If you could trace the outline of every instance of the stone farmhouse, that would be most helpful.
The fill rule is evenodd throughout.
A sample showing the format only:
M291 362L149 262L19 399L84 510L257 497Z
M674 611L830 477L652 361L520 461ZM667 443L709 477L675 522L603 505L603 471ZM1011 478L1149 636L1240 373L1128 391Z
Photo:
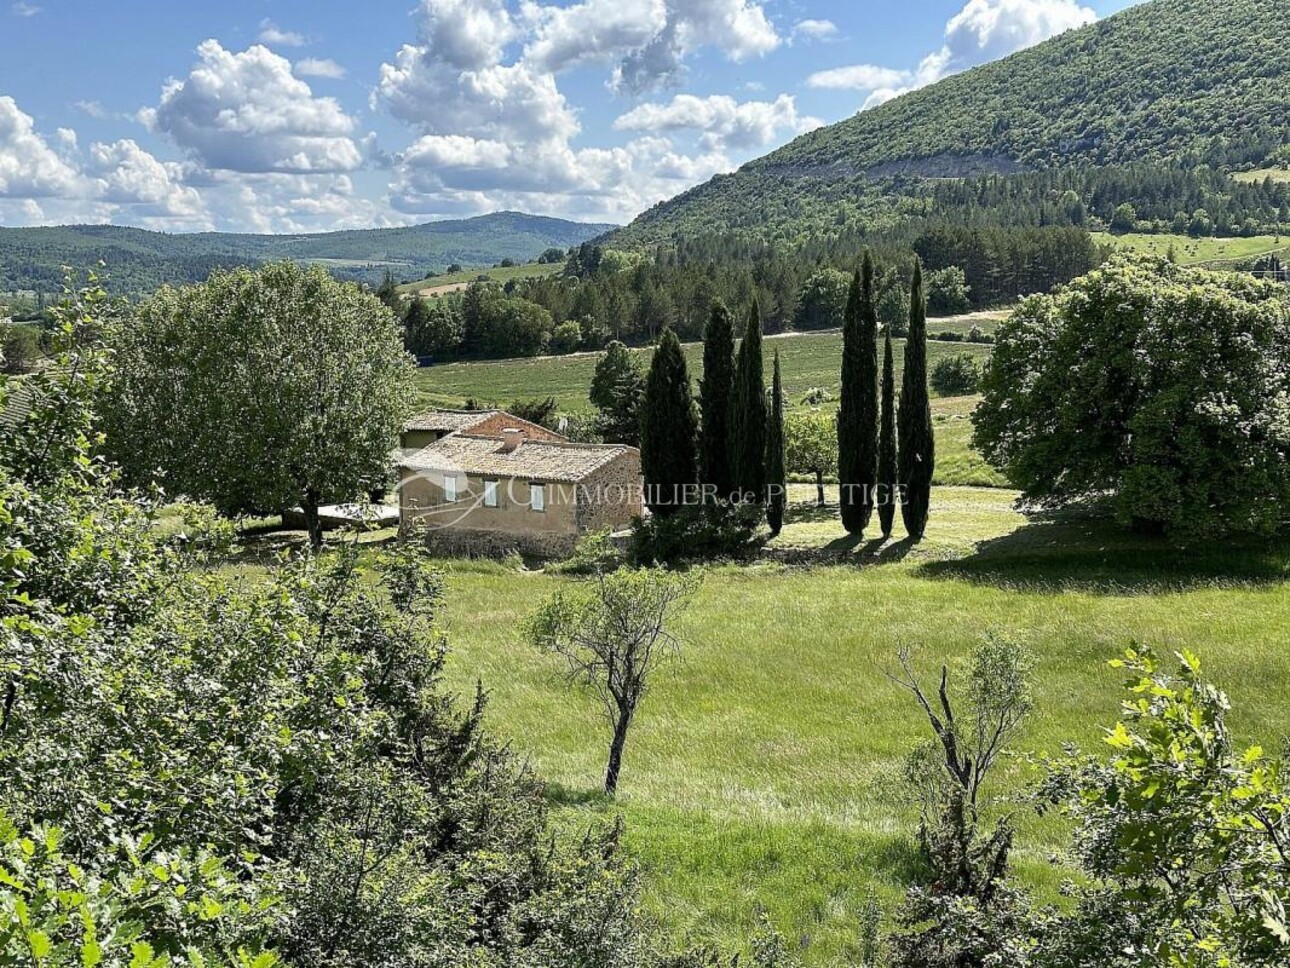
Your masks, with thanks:
M399 465L400 526L405 534L417 533L443 553L494 556L514 552L546 558L569 555L580 536L591 531L622 529L641 513L640 451L624 445L574 443L557 433L503 411L438 411L417 415L404 425Z

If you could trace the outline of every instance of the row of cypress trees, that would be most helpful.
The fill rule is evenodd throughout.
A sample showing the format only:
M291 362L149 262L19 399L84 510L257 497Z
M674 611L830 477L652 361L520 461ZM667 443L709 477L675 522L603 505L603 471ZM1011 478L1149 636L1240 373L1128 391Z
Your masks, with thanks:
M782 526L786 504L782 379L777 351L774 358L772 401L768 404L764 377L761 311L754 300L743 336L736 352L733 317L721 302L715 303L704 334L704 369L696 408L681 344L671 328L664 330L650 366L642 405L641 458L648 507L657 515L670 515L687 503L687 487L692 498L696 484L724 500L766 505L769 523L776 534Z
M890 331L886 335L880 376L877 355L878 324L874 288L875 269L871 254L867 252L853 278L844 317L840 401L838 420L840 507L842 522L847 532L860 537L869 525L876 507L883 538L890 537L898 504L908 536L918 541L924 535L929 514L931 481L934 468L934 439L927 383L926 310L920 262L915 264L910 297L909 327L905 350L904 370L898 410L894 398L894 372Z

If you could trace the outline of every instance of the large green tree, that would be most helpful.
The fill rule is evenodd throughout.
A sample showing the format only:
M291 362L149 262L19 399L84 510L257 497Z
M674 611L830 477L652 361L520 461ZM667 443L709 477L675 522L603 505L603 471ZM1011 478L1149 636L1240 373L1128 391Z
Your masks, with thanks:
M925 532L930 506L931 483L934 470L935 446L928 388L926 333L926 310L922 281L921 263L915 262L910 300L909 325L904 357L903 379L897 417L898 438L897 469L902 517L906 530L911 538L919 541Z
M606 442L638 446L640 441L640 409L645 387L645 379L636 357L621 341L611 341L596 363L589 392L589 399L599 412L596 422L596 430Z
M889 537L892 532L898 495L897 451L892 339L889 331L885 334L881 381L880 402L880 422L878 456L877 510L883 539Z
M877 314L874 299L874 266L871 254L866 250L861 268L853 278L845 311L838 425L840 507L843 526L851 534L860 535L868 525L872 515L877 478L878 414Z
M1240 531L1271 532L1282 526L1290 491L1290 297L1284 286L1243 275L1182 268L1162 259L1118 258L1053 295L1029 298L998 331L996 350L982 377L983 401L975 416L974 444L1030 500L1051 506L1109 496L1116 516L1128 526L1206 535Z
M716 488L717 494L723 498L728 497L732 490L730 434L732 430L731 410L735 376L735 343L733 318L725 304L717 301L713 305L704 333L703 374L700 383L700 402L702 421L700 455L702 483Z
M764 503L766 496L766 442L768 417L763 365L762 325L759 307L753 300L744 336L738 349L729 446L731 450L731 466L734 488L745 502Z
M641 467L646 489L646 503L655 514L666 515L679 510L692 496L686 491L698 482L697 453L697 414L684 354L675 332L669 328L664 331L648 372L642 406L641 431Z
M786 457L784 399L779 352L776 348L773 359L773 365L770 416L767 435L767 454L766 461L768 492L767 517L772 534L777 536L782 529L787 502Z
M108 451L133 483L145 485L158 480L169 493L210 501L222 514L274 514L296 505L302 507L314 547L323 541L317 510L323 503L352 500L383 484L389 473L390 455L411 402L413 362L403 349L398 320L374 297L333 279L324 269L281 262L259 268L215 273L207 282L178 289L163 287L112 333L115 369L103 413Z

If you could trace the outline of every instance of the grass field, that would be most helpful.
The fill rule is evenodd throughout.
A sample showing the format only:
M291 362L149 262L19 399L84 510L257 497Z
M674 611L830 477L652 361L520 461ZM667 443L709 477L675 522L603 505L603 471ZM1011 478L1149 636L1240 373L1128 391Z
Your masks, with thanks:
M1234 181L1251 183L1261 182L1269 178L1276 182L1290 182L1290 169L1282 168L1268 168L1245 172L1240 172L1233 175Z
M826 551L842 563L801 569L770 563L714 568L680 624L685 657L661 677L632 728L618 800L611 806L598 795L609 737L594 697L565 688L556 659L533 651L518 629L542 599L571 578L489 564L449 563L450 680L464 693L479 679L490 692L489 722L547 777L559 815L576 824L622 812L629 846L645 869L649 903L685 941L743 945L763 910L784 930L811 966L846 964L854 954L859 903L873 886L890 910L917 868L912 836L917 819L897 780L902 759L926 728L910 699L884 677L901 645L914 646L917 665L930 678L943 660L959 673L973 645L989 631L1023 641L1037 657L1037 707L1018 751L1057 754L1065 740L1097 748L1100 727L1114 722L1120 698L1117 675L1104 664L1134 640L1168 651L1186 646L1198 652L1235 703L1234 724L1240 735L1278 749L1290 733L1290 649L1290 545L1229 543L1181 548L1129 536L1111 526L1080 518L1028 520L1012 508L1012 491L938 487L927 539L921 545L858 543L846 538L834 514L800 508L771 549ZM993 792L1017 818L1019 876L1051 898L1067 870L1053 854L1065 841L1058 822L1038 819L1020 798L1034 772L1019 756L1008 759Z
M487 268L483 267L468 268L456 273L442 273L423 280L400 285L397 290L405 296L444 286L469 283L485 275L491 280L503 284L511 280L552 275L563 270L564 265L560 263L539 264L530 263L516 266Z
M1093 238L1101 244L1109 244L1143 254L1166 256L1172 245L1180 265L1189 265L1250 259L1266 254L1290 249L1290 239L1268 235L1245 238L1194 238L1184 235L1130 233L1121 235L1094 233Z

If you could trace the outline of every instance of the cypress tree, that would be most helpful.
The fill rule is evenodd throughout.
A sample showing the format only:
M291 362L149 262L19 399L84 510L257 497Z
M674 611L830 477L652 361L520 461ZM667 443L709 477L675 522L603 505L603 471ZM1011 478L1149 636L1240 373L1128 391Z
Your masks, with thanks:
M779 352L777 348L774 352L770 417L768 428L766 465L768 488L768 522L773 535L778 535L782 529L786 507L786 461L783 392Z
M911 292L909 327L905 350L903 379L897 420L898 430L898 477L902 492L901 511L906 530L911 538L918 540L924 535L929 512L931 483L934 467L934 439L927 380L926 313L920 262L916 261Z
M735 347L733 318L727 308L721 301L715 301L704 334L703 376L700 382L700 399L702 422L700 450L701 482L714 486L719 497L728 498L734 487L731 471L729 438L731 427L731 410L735 376Z
M686 487L697 484L697 416L684 355L674 331L667 327L663 332L648 373L642 406L641 427L641 465L646 488L646 503L655 514L666 515L678 510L684 504Z
M759 307L754 299L744 337L737 353L735 382L730 425L730 464L733 483L744 499L764 503L766 495L766 448L767 412L762 353L762 331Z
M889 327L885 339L881 381L880 424L878 456L878 495L877 508L883 539L888 538L892 533L897 499L897 454L894 400L894 381L892 343Z
M866 250L861 269L853 278L844 317L843 334L843 351L838 422L840 506L843 525L849 534L860 535L868 525L872 514L877 481L878 413L877 313L874 297L874 267L871 255Z

